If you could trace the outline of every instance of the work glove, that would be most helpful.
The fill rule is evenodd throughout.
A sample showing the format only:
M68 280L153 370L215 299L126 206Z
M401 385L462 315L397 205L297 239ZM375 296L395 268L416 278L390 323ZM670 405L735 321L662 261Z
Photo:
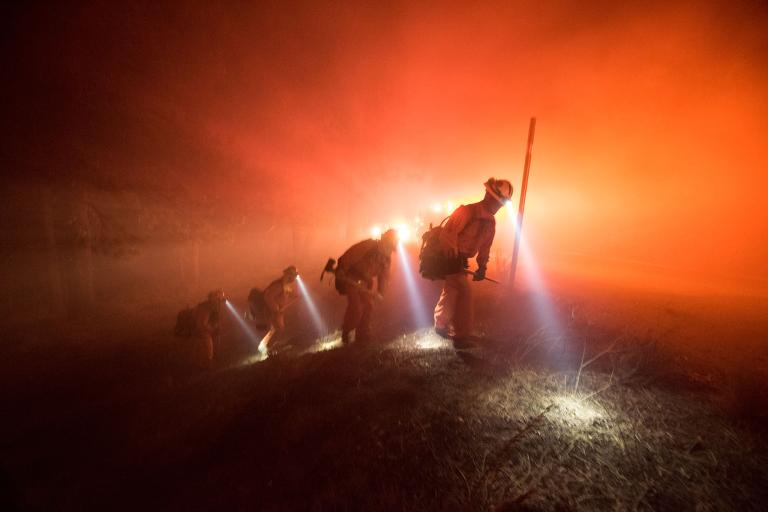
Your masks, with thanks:
M473 281L481 281L485 279L486 275L486 268L484 267L480 267L474 272L473 277Z

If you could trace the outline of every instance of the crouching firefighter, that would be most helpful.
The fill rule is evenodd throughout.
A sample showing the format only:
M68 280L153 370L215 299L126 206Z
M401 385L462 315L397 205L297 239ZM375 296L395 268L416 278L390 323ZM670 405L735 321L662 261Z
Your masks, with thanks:
M438 232L437 243L443 257L444 266L444 285L434 312L435 332L443 337L452 338L456 348L468 348L472 346L470 339L473 330L474 306L468 275L473 275L473 281L485 280L490 251L495 235L495 213L512 197L513 189L510 181L491 178L485 183L485 195L482 201L475 203L461 206L453 212ZM476 256L477 270L470 273L468 260Z
M276 337L279 338L285 332L285 310L299 298L295 285L298 274L296 267L292 265L284 269L281 277L273 281L262 291L257 288L252 289L248 297L250 315L255 322L257 327L270 328L262 339L258 347L259 352L267 353L270 345Z
M370 239L359 242L348 249L339 259L335 274L335 287L340 294L346 295L348 302L342 325L342 343L349 344L352 331L355 331L355 343L364 343L370 340L370 323L374 300L382 298L387 288L391 262L391 254L396 248L398 238L395 230L391 229L383 233L380 240ZM332 267L334 261L330 260L328 264ZM374 291L374 278L376 283ZM330 270L327 265L326 270Z

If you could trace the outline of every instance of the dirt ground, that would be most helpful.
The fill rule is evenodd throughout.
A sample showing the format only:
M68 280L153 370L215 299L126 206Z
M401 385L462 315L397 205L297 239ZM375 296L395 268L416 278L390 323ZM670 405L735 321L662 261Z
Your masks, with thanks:
M250 358L254 346L233 324L228 325L214 371L198 372L184 364L189 347L169 335L173 312L144 313L144 320L35 325L8 331L3 348L0 405L0 494L5 510L117 510L138 508L156 510L764 510L768 500L768 446L764 440L766 345L765 301L560 291L554 299L527 294L508 299L488 288L480 292L478 324L485 335L474 350L459 352L427 329L419 329L401 307L407 301L401 289L379 307L378 340L366 346L337 347L338 332L318 340L306 311L299 307L289 319L291 335L275 356L260 362ZM323 289L316 290L320 310L332 325L344 302ZM435 295L430 287L425 303Z

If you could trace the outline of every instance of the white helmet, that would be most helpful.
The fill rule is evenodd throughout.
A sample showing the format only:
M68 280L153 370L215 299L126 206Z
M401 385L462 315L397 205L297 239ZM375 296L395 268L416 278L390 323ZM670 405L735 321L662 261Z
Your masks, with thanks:
M512 184L508 180L500 179L490 178L484 184L487 192L498 201L503 204L510 200L512 196L513 190Z

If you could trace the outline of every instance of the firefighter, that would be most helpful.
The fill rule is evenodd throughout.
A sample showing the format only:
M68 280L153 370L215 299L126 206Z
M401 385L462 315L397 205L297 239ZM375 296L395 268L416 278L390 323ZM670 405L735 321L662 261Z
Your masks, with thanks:
M282 276L269 284L262 294L263 314L265 316L269 326L269 330L260 343L258 348L259 352L266 353L271 342L275 336L281 336L285 329L285 322L284 313L287 307L291 305L294 301L298 299L298 294L296 290L295 283L298 276L298 272L295 266L290 266L283 270ZM254 301L249 297L253 309Z
M343 319L342 334L342 342L347 345L350 341L351 332L355 330L355 343L364 343L370 340L370 323L374 300L383 298L383 293L387 290L392 253L396 248L398 240L397 232L391 228L383 234L380 240L369 239L359 242L348 249L339 259L336 274L335 285L340 294L347 295L348 305ZM374 291L374 278L377 284Z
M479 202L461 206L452 213L439 235L439 243L445 257L449 259L458 260L456 267L462 270L445 276L444 286L434 312L435 330L437 334L447 338L452 338L455 347L461 349L471 347L470 337L473 329L473 302L468 275L473 274L473 281L482 281L485 277L490 250L495 234L495 214L512 196L513 189L510 181L491 178L484 184L486 191L483 200ZM468 260L476 256L477 270L473 273L468 271Z
M220 289L209 293L206 301L200 303L193 310L191 335L196 352L195 360L201 366L209 369L212 365L214 357L214 347L218 342L220 330L221 316L221 306L225 299L224 293Z

